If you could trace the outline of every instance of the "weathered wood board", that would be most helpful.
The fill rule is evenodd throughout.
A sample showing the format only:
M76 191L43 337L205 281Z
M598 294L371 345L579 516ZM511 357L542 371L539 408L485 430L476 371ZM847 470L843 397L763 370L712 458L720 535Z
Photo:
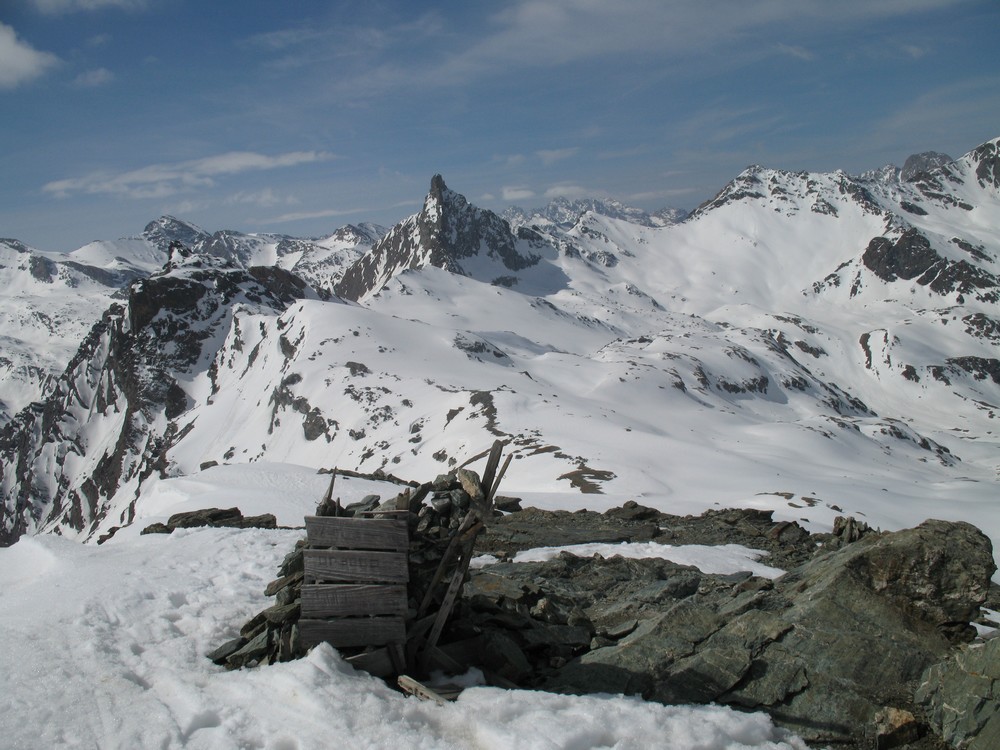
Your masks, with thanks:
M409 579L406 553L370 551L311 549L304 550L305 578L306 583L315 583L319 581L350 583L406 583Z
M300 640L307 647L326 641L335 647L351 647L405 642L406 630L403 616L381 616L379 617L364 617L323 620L311 619L300 619L298 623Z
M345 549L368 550L389 550L404 551L408 549L409 540L406 520L357 518L353 517L329 517L307 516L305 520L308 538L311 545L317 547L329 546Z
M346 617L366 615L405 615L407 606L407 595L406 587L402 585L326 584L303 584L301 592L301 611L304 618Z

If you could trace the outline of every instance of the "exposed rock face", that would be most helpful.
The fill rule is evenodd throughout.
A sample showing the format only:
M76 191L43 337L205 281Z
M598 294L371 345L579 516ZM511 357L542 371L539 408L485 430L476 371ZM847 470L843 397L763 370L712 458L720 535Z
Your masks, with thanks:
M924 710L935 733L951 746L965 750L992 750L1000 746L1000 637L966 648L953 657L928 669L924 674L916 694L917 701Z
M760 579L731 580L653 561L552 561L519 573L517 564L486 570L490 574L530 582L540 597L553 595L574 602L599 634L617 631L621 622L633 622L632 631L618 641L606 638L545 677L540 686L550 690L577 692L625 692L668 703L718 702L771 713L775 720L812 741L854 743L859 746L874 738L877 717L885 708L911 710L915 680L946 653L953 642L970 636L969 620L984 599L994 568L989 540L969 524L929 521L915 529L884 535L871 534L839 550L821 555L771 583ZM617 595L625 582L648 581L623 602ZM583 599L573 597L573 589L590 592ZM517 584L507 583L505 589L517 591ZM615 575L616 565L629 572Z
M487 261L497 277L526 268L539 262L537 256L521 253L508 223L492 212L472 206L463 196L448 189L440 175L434 175L421 212L398 224L363 257L348 270L336 287L336 293L343 298L357 300L381 288L390 279L402 271L430 265L458 274L471 275L470 259L479 257Z
M909 182L913 181L918 177L921 172L927 172L935 168L953 162L953 158L946 154L932 151L919 153L910 155L905 161L900 174L900 179Z
M1000 189L1000 139L992 139L979 147L971 154L976 164L976 175L981 185Z
M12 544L23 532L56 527L87 533L107 512L111 499L121 492L130 493L133 503L141 481L167 465L169 448L178 431L173 421L188 408L188 397L180 381L208 366L214 351L205 351L205 345L229 326L234 303L280 312L293 301L310 293L304 282L278 268L246 271L216 264L202 256L191 256L180 268L134 283L128 290L127 304L114 303L94 327L45 400L24 410L0 431L0 488L3 492L0 544ZM131 522L132 506L119 522Z
M995 302L998 298L1000 279L987 271L965 260L951 261L941 256L932 248L928 239L915 229L911 228L904 231L895 241L883 236L872 238L862 257L863 264L885 282L916 279L917 284L928 286L939 294L975 295L980 301Z

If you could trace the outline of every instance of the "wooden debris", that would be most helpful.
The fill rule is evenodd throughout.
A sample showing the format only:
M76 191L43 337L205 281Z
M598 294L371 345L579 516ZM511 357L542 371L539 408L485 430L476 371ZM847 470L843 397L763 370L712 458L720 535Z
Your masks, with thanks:
M446 683L430 687L405 674L401 674L398 678L397 683L404 692L424 700L429 700L442 705L450 701L455 701L465 688L461 685Z

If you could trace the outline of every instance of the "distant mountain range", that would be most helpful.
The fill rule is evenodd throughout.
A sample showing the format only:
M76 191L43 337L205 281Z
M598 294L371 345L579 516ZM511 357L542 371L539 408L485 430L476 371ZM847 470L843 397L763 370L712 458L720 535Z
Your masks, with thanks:
M349 225L322 239L205 230L170 216L152 221L138 237L92 243L66 255L41 252L14 240L0 240L1 319L4 323L0 468L3 502L0 542L47 530L91 540L143 515L143 498L160 482L197 472L205 462L282 462L429 478L502 437L517 458L508 481L512 490L607 492L667 498L674 502L778 507L821 524L850 510L891 526L893 503L921 503L976 522L1000 539L1000 511L986 510L998 491L996 413L1000 405L1000 139L993 139L956 160L932 152L859 176L749 168L688 216L668 211L652 215L610 200L557 201L532 212L512 208L502 216L475 206L435 175L420 211L389 229L370 224Z

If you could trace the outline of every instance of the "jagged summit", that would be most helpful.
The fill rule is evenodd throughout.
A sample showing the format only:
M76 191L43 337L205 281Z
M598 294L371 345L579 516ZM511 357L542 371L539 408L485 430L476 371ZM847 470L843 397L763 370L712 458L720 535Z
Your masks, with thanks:
M536 264L539 258L514 235L508 222L491 211L471 205L464 196L449 189L441 175L433 176L421 211L396 225L364 256L347 271L336 287L336 293L345 299L359 300L379 290L392 278L405 270L433 266L458 274L499 283L511 278L511 274Z

